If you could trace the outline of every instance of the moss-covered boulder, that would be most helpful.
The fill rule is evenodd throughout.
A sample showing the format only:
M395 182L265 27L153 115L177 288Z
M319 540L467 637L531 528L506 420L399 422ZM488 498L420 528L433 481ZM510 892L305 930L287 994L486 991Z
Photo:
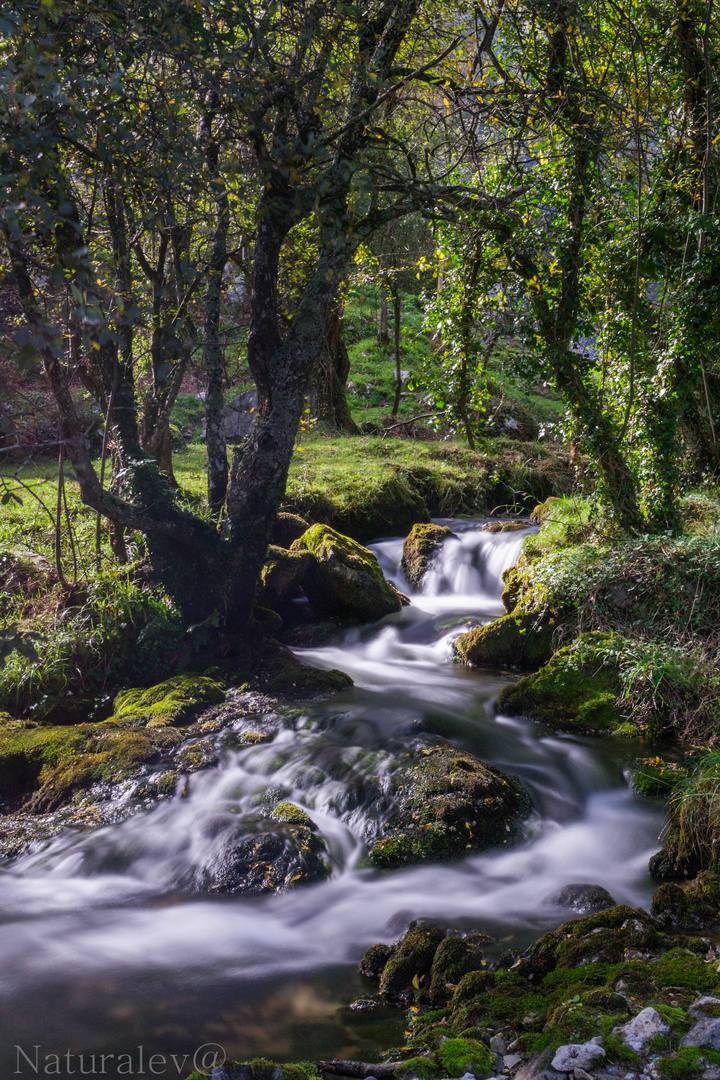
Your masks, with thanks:
M469 973L481 971L488 966L483 953L483 947L490 939L485 935L476 934L466 936L452 935L445 938L437 948L430 972L429 995L430 1001L435 1004L443 1004L448 1002L460 983Z
M271 535L271 543L281 548L289 548L294 541L302 536L310 526L309 522L299 515L291 512L281 511L277 516Z
M667 882L660 886L653 896L651 906L652 914L668 927L690 930L716 930L720 928L720 875L709 871L702 871L694 880L682 885L676 882Z
M463 856L472 851L480 851L506 842L515 835L530 811L530 802L520 783L514 778L449 745L437 745L433 747L418 746L408 754L407 760L395 773L392 779L393 806L385 818L383 835L374 845L370 854L371 861L378 867L385 868Z
M261 573L256 595L257 604L277 611L281 610L284 606L301 587L309 567L313 564L313 556L307 551L289 551L280 546L270 545Z
M204 708L224 702L225 689L217 680L186 672L149 688L130 689L119 693L115 698L111 721L128 726L162 727L187 724Z
M456 536L448 527L429 523L425 524L415 524L403 543L402 567L409 583L416 589L420 587L433 559L441 549L446 540Z
M325 844L308 817L299 808L293 807L297 815L279 808L279 815L273 814L273 821L258 822L258 833L241 839L224 854L219 866L212 872L210 881L204 879L200 885L211 891L226 894L256 894L285 891L290 888L322 880L330 875L331 868Z
M271 813L271 817L276 820L287 824L306 828L316 832L317 827L307 813L299 807L293 803L285 801L276 805Z
M503 688L497 700L497 712L509 716L525 716L543 723L555 729L596 732L617 730L624 722L616 703L619 688L617 673L611 669L580 665L571 645L559 650L541 670Z
M96 783L116 783L134 776L145 766L156 762L181 744L184 734L176 728L129 728L111 721L74 726L24 726L16 722L0 725L0 802L7 807L22 805L31 812L44 812L53 810L67 802L77 793L86 790Z
M552 655L554 622L551 616L546 617L533 614L517 616L508 614L489 624L459 636L454 643L455 651L462 661L470 666L487 668L516 667L526 670L534 670L549 660Z
M414 1001L422 996L423 989L429 987L431 969L436 952L445 937L446 933L442 928L433 923L425 921L412 921L402 938L391 947L380 975L380 992L390 1000L400 1002ZM370 967L369 954L373 953L373 962L376 958L377 945L366 954L361 963L361 971L368 971Z
M278 642L264 641L260 649L245 656L243 668L237 673L236 681L241 681L245 674L248 680L242 683L245 689L261 691L265 694L284 699L299 700L308 699L345 689L353 685L352 678L340 670L314 668L299 662L288 648Z
M316 561L309 569L302 585L313 608L319 617L334 616L356 621L372 621L401 610L402 602L398 591L386 581L375 556L359 544L324 525L315 525L292 544L291 552L310 552Z

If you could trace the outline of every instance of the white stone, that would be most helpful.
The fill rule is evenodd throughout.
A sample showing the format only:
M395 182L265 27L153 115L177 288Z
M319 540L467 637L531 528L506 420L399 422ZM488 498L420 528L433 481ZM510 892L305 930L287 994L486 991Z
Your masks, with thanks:
M669 1026L655 1008L649 1007L642 1011L620 1029L620 1033L624 1044L636 1052L642 1051L650 1040L658 1034L668 1034L670 1030Z
M700 1019L681 1040L680 1047L691 1046L708 1046L716 1049L720 1049L720 1019L716 1018Z
M606 1056L605 1051L598 1045L599 1039L597 1038L582 1044L568 1044L558 1048L552 1060L552 1068L560 1072L571 1072L578 1068L586 1070L592 1068L593 1064Z

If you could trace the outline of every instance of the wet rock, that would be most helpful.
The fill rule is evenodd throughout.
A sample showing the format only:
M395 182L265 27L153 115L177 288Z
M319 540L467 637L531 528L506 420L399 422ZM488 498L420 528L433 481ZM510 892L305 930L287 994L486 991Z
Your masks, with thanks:
M481 527L481 531L485 531L493 534L514 532L521 531L528 528L530 522L514 520L516 521L496 521L487 523Z
M433 560L440 550L445 541L451 538L456 538L454 533L448 527L431 524L415 524L403 544L402 566L408 581L415 589L419 588Z
M621 1038L626 1046L638 1053L644 1051L647 1045L655 1036L669 1034L670 1028L656 1009L648 1006L620 1029Z
M291 552L311 552L315 561L309 568L303 583L304 590L316 614L321 617L334 616L362 622L377 620L388 614L402 610L402 602L397 591L385 578L375 556L361 545L323 525L314 525L291 545Z
M245 686L282 699L302 700L341 690L353 685L351 677L336 669L321 670L300 663L288 648L275 641L264 641L262 647L249 660L249 681Z
M223 856L210 881L204 880L200 883L202 888L215 892L229 894L279 892L298 885L321 880L329 876L331 869L324 842L315 832L306 826L289 824L283 829L278 822L278 829L243 838Z
M685 850L678 837L673 835L673 827L671 823L668 837L663 847L650 858L648 868L652 876L659 880L671 882L678 881L686 881L699 873L703 868L701 859L693 852L689 852Z
M568 1044L558 1047L552 1060L552 1068L559 1072L571 1072L576 1068L588 1070L605 1058L606 1054L600 1043L600 1038L598 1037L581 1044Z
M547 662L552 655L553 627L548 619L533 614L517 616L513 614L504 616L487 625L459 636L454 643L456 654L466 663L475 667L518 667L525 670L532 670Z
M472 935L467 937L454 936L446 937L439 945L433 959L430 975L429 997L432 1002L440 1004L445 1003L456 988L464 975L482 968L486 964L481 947L489 940L484 935Z
M716 1050L720 1050L720 1019L714 1018L708 1018L697 1021L686 1035L680 1041L680 1047L703 1046L710 1047Z
M281 548L290 548L291 544L302 536L310 528L310 523L298 514L280 511L278 514L272 530L271 543Z
M619 688L615 671L593 668L579 669L570 645L557 651L540 671L504 687L498 698L497 711L508 716L526 716L556 729L593 732L610 730L624 721L615 704Z
M378 866L384 868L462 856L471 850L478 851L506 842L515 834L530 811L530 802L518 780L485 764L470 754L461 752L449 745L437 745L433 747L417 746L409 753L407 762L393 774L392 782L393 805L387 816L383 835L372 848L370 858Z
M546 902L558 907L570 909L582 915L616 906L616 902L605 888L592 884L569 884L548 898Z
M281 802L275 806L271 814L273 819L293 825L304 827L313 831L317 831L317 827L307 813L299 807L290 802Z
M389 999L404 1002L414 1001L421 993L423 988L428 988L433 961L438 948L445 937L445 931L435 924L424 922L413 922L409 927L405 934L393 948L392 953L383 970L380 981L380 992Z
M653 896L651 904L651 912L667 926L681 929L716 928L720 927L720 875L704 870L694 880L682 885L672 882L667 882L659 887Z
M366 977L376 979L380 978L385 967L393 954L394 946L382 944L377 944L368 948L361 961L359 967L360 974Z

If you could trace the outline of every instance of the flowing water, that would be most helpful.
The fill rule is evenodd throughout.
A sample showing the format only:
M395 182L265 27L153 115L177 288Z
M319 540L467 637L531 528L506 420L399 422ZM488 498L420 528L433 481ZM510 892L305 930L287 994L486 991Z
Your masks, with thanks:
M458 538L448 541L411 605L380 623L347 633L341 644L297 653L307 664L340 668L353 676L355 687L311 707L272 718L276 733L271 742L222 751L219 765L189 776L183 792L146 812L94 830L70 829L0 870L0 1077L41 1074L46 1054L127 1054L123 1075L144 1075L149 1054L159 1054L155 1075L184 1076L198 1046L219 1043L230 1056L269 1055L278 1059L361 1056L402 1039L403 1017L391 1010L352 1011L348 1003L369 990L356 975L356 962L368 945L396 937L412 917L427 916L493 933L497 952L522 946L566 916L546 900L564 884L589 881L606 887L619 903L646 904L651 891L646 866L663 824L658 806L631 793L625 769L640 748L626 742L554 734L532 723L495 715L491 704L511 674L472 672L451 662L452 638L501 615L501 572L515 561L527 532L490 534L469 521L448 521ZM521 843L451 864L423 866L384 874L362 867L362 854L383 819L382 782L405 745L420 733L442 736L522 779L535 807ZM329 880L278 896L228 897L200 895L196 888L268 795L290 799L307 810L327 844L334 870ZM372 545L388 578L410 593L400 568L402 539ZM64 1075L79 1074L78 1059L69 1058Z

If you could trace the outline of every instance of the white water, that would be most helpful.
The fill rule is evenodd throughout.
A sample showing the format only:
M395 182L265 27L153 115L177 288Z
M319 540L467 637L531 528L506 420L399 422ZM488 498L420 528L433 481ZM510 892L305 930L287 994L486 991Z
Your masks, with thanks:
M29 1002L41 1000L43 986L62 985L71 997L98 979L129 980L139 989L128 991L137 1019L134 1038L143 1037L143 979L151 975L158 994L205 994L209 983L236 995L273 976L275 990L302 973L356 960L368 944L395 937L411 917L436 916L525 940L564 916L544 901L551 894L570 882L594 882L607 888L618 902L646 903L650 892L646 869L662 823L657 807L631 794L621 768L638 750L626 744L551 734L528 722L493 716L492 701L508 676L471 672L450 662L452 640L460 632L500 616L501 571L515 561L526 533L488 534L461 522L448 522L457 531L410 607L380 624L349 633L341 645L299 653L307 663L348 671L356 687L307 710L307 717L282 721L273 742L223 753L219 766L190 776L186 793L121 823L88 831L69 830L37 851L0 869L0 1019L4 999L9 1023L24 1031L28 1007L35 1027L46 1022ZM523 843L445 866L425 866L382 875L357 865L384 812L382 794L390 763L413 736L427 730L453 740L484 759L519 776L531 794L535 810ZM244 835L269 787L307 809L326 841L335 870L328 881L280 896L220 898L196 895L235 836ZM111 1008L94 1010L82 1030L70 1004L66 1017L76 1047L103 1045L112 1027ZM373 545L387 576L409 592L399 567L401 539Z

